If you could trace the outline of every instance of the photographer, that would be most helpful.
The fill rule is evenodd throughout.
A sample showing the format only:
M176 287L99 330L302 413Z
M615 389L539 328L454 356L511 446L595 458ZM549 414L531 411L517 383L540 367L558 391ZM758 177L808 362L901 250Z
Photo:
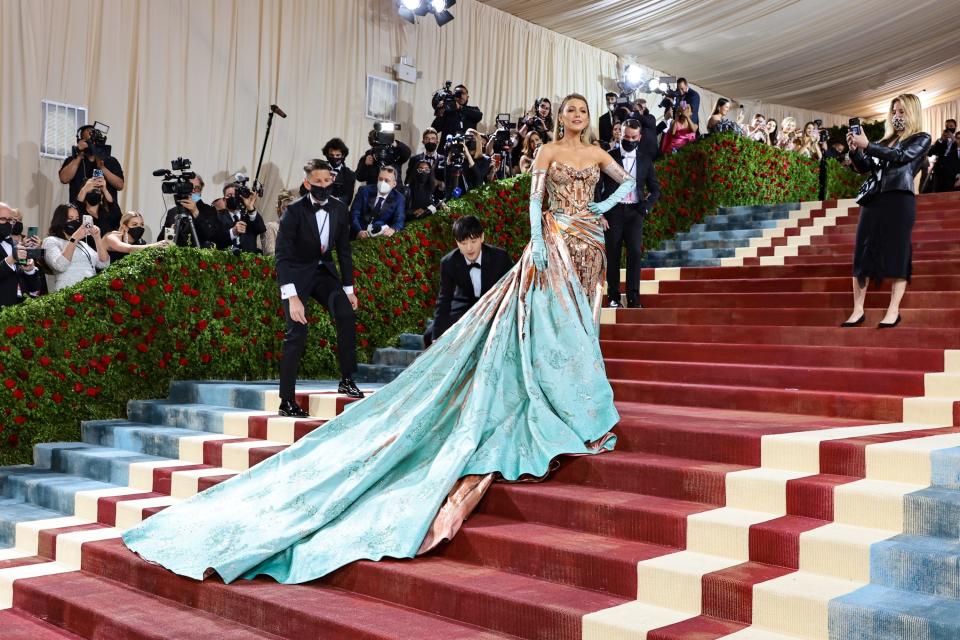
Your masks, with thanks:
M244 185L245 181L229 183L222 189L226 209L218 214L221 228L227 231L228 243L224 246L217 246L222 249L230 249L235 252L245 252L260 253L258 246L258 237L267 231L263 218L256 209L257 194Z
M334 179L330 195L350 207L355 192L357 176L346 164L345 162L350 150L340 138L332 138L322 147L322 152L330 166ZM301 187L302 195L306 195L305 190Z
M405 214L407 219L418 219L435 213L442 204L442 191L438 187L434 174L434 169L428 159L422 159L417 163L412 182L408 187L408 196L406 200L406 210Z
M457 85L451 93L448 82L443 89L434 95L432 103L436 115L430 127L438 131L441 143L445 144L449 136L458 136L464 134L467 129L475 128L483 118L482 112L476 107L468 105L469 97L468 89L463 84Z
M519 133L515 123L510 122L509 114L501 114L497 120L497 128L485 146L485 153L492 159L490 171L487 179L491 181L508 178L519 173L518 164L518 152L520 145Z
M459 197L487 181L487 177L492 165L490 157L482 153L479 133L473 129L469 129L465 136L449 139L447 145L447 154L438 167L438 173L442 174L445 188L445 200Z
M148 248L164 248L172 244L165 240L159 241L148 245L143 238L145 231L143 217L139 212L129 211L122 216L118 230L109 233L102 239L105 245L112 264L124 258L129 254Z
M23 227L20 213L0 201L0 256L5 264L0 265L0 308L17 304L28 298L40 296L42 285L42 274L27 253L27 248L34 249L36 238L29 238L25 241L17 238L22 238Z
M699 125L699 120L700 96L698 92L690 88L686 78L680 77L677 81L677 86L674 98L673 112L676 114L682 111L684 106L689 106L691 113L690 118L693 123Z
M398 173L393 167L386 166L379 170L377 185L365 185L359 189L351 210L351 239L362 239L381 236L389 237L403 229L406 205L404 195L396 189Z
M421 162L426 161L430 164L431 171L435 171L440 161L440 154L438 153L439 141L438 132L432 128L427 128L422 135L422 144L425 152L416 154L410 159L404 181L406 185L413 185Z
M552 139L551 134L554 126L554 122L551 114L552 104L548 98L541 98L535 101L533 109L520 121L520 126L517 133L524 139L530 131L537 131L540 135L544 143L548 142Z
M380 170L384 167L391 167L395 169L397 176L401 175L401 167L411 158L411 149L404 143L395 139L388 145L377 144L378 133L375 128L368 134L368 140L371 147L364 154L357 166L356 179L363 182L368 186L372 186L377 183Z
M538 132L532 130L525 138L523 143L522 154L519 163L519 170L523 173L528 173L531 171L536 155L543 143L543 141Z
M600 116L598 128L599 132L599 139L602 147L608 150L611 141L618 139L613 135L614 114L618 97L618 93L608 92L604 95L607 107L607 111Z
M120 164L110 153L111 147L106 145L106 137L92 125L84 125L77 130L77 145L73 147L73 154L64 160L59 171L59 179L62 184L69 184L69 198L71 202L77 201L79 193L88 180L94 176L94 170L99 169L105 179L106 187L115 203L117 199L117 192L124 188L124 176Z
M121 213L119 207L113 199L103 177L95 177L86 181L78 194L76 204L81 213L92 216L94 224L100 229L101 237L118 228L120 223ZM87 244L93 248L93 237L87 236Z
M226 248L230 243L228 229L222 227L216 209L212 206L202 201L202 193L205 183L198 173L188 180L192 186L192 192L191 197L176 201L192 218L201 248ZM178 210L176 206L168 210L162 226L157 237L157 241L164 240L166 228L176 228ZM182 223L174 240L178 246L192 246L192 241L187 230L189 226Z
M100 230L88 216L86 221L81 219L81 214L73 204L61 204L55 209L50 225L47 237L43 239L44 262L56 274L54 284L51 291L57 291L91 277L109 266L110 258L100 234ZM94 240L95 250L90 248L84 241L90 235Z
M951 118L945 121L944 129L940 137L931 147L929 155L937 158L933 171L934 191L939 192L953 191L957 175L960 171L960 158L958 158L958 148L955 139L957 127L956 120Z

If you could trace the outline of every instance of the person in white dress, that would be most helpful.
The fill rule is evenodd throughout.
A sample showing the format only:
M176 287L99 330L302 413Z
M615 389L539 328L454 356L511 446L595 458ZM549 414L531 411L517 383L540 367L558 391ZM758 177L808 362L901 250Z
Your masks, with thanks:
M57 291L90 277L109 266L110 260L106 246L101 237L99 228L91 222L85 224L75 206L67 204L58 205L54 213L47 236L42 243L44 251L44 262L56 275L51 291ZM93 239L93 248L87 241L88 236Z

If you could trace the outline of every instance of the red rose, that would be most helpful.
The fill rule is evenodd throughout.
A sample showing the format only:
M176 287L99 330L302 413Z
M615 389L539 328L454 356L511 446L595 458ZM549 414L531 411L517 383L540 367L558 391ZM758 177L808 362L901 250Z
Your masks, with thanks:
M197 327L200 331L205 330L208 325L208 321L206 320L201 320L197 323Z
M24 332L24 327L18 325L16 326L11 326L6 328L5 333L8 338L12 338L20 333Z
M52 361L49 357L45 356L41 356L39 359L39 364L40 362L41 366L46 367L50 365Z
M30 359L33 357L34 353L32 349L29 348L25 348L21 350L21 356L25 359Z
M201 355L200 359L202 363L209 363L211 359L210 355L205 353Z
M84 388L82 383L76 382L73 388L73 389L75 393L79 393L82 392Z
M121 324L124 322L124 318L120 313L114 312L111 316L112 321L116 324Z
M14 389L12 393L12 394L16 399L21 400L23 399L25 395L23 391L20 389Z
M69 306L65 308L65 314L69 317L73 318L76 314L76 312L74 308Z
M73 294L72 299L75 303L79 303L83 302L84 298L83 294L78 293L74 293L76 294Z
M138 351L142 353L146 353L149 349L148 345L144 343L138 343L136 347Z
M17 383L13 380L9 378L7 378L4 383L6 387L6 388L11 389L15 387Z
M45 391L44 387L37 385L39 386L35 386L33 390L33 394L37 397L41 397L44 395Z
M141 300L139 296L134 294L129 297L128 301L130 305L135 306L140 304Z
M18 436L15 434L11 434L8 438L8 442L11 446L15 446L18 442ZM24 424L26 421L26 417L22 415L17 415L14 419L15 424L20 425Z
M123 288L123 281L119 279L113 279L110 283L110 289L117 291Z
M91 397L95 397L96 396L100 393L101 389L100 387L91 387L86 390L87 395Z
M63 397L59 392L54 392L51 397L54 402L58 404L62 401Z

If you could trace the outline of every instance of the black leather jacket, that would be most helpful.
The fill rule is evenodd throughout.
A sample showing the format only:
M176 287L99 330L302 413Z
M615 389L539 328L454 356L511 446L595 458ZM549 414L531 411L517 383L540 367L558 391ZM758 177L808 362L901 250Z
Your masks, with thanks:
M880 182L879 192L898 191L914 192L914 178L927 161L927 154L931 145L931 137L928 133L920 132L896 143L891 147L871 142L864 151L857 150L849 156L858 173L877 171Z

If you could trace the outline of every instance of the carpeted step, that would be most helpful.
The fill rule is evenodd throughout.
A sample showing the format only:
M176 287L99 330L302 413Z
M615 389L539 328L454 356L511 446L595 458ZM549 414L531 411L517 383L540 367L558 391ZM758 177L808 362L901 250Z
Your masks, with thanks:
M6 472L0 469L0 487L4 495L65 515L73 515L75 496L78 491L97 491L114 488L116 485L81 477L38 468L29 468L21 471Z
M960 539L960 491L941 487L928 487L904 496L904 533L919 536L926 536L950 539Z
M602 341L626 341L641 339L646 341L679 342L708 342L714 344L740 344L753 343L763 345L816 345L850 347L878 347L878 334L865 322L865 328L855 329L845 329L830 326L694 325L651 324L643 322L640 315L630 315L618 310L616 324L601 325L600 335ZM960 348L960 328L918 328L903 324L894 331L888 331L883 337L882 348L906 348L929 349ZM867 312L869 323L879 322L882 318L882 311ZM933 370L942 370L941 366Z
M694 225L689 232L681 233L677 234L674 238L674 242L732 240L747 242L750 238L757 237L763 234L763 229L776 227L776 221L765 221L752 228L736 229L735 228L709 231L703 229L701 225Z
M901 419L903 411L903 400L902 396L826 391L807 391L759 387L669 382L658 382L612 379L611 384L616 396L626 401L723 408L730 408L749 411L772 411L786 413L793 412L810 415L852 418L890 422L896 422Z
M743 386L807 391L814 390L889 395L915 396L924 394L924 377L922 372L885 369L854 369L822 366L818 367L702 362L684 362L605 358L605 365L610 379L652 382L671 382L713 385Z
M417 357L422 353L422 350L387 348L384 348L375 350L371 364L378 365L385 365L397 367L406 367L412 364Z
M696 308L681 308L619 309L616 313L616 323L629 323L685 325L750 325L839 327L840 323L848 319L850 308ZM960 308L915 308L904 309L902 326L921 328L945 328L954 329L960 325ZM883 317L883 310L877 309L874 314L878 322ZM858 329L862 331L873 329L869 327ZM892 339L890 335L883 340Z
M399 336L398 343L398 349L409 350L422 351L425 347L422 334L403 333Z
M743 292L735 293L689 294L685 293L661 294L645 297L643 301L644 307L648 309L669 308L769 308L786 307L794 309L812 309L830 308L849 309L852 305L852 295L847 292L824 293L810 292ZM960 308L960 291L915 291L911 290L903 298L901 308L906 310L915 309ZM867 292L865 308L886 309L889 303L890 294L886 292Z
M702 575L702 611L704 616L734 624L750 624L752 617L752 591L755 584L780 577L791 572L789 568L754 562L748 562Z
M81 637L32 616L18 609L8 609L0 611L0 628L4 640L82 640Z
M404 366L394 366L379 364L370 364L360 363L354 378L357 383L387 383L396 379L407 368Z
M706 615L701 615L649 631L646 635L646 640L719 640L746 628L745 624L723 620Z
M650 342L639 340L603 340L600 345L605 358L620 360L633 360L685 362L702 362L736 364L779 365L789 366L911 370L925 372L942 370L944 365L943 349L907 349L884 347L875 348L802 345L769 345L742 343L721 344L706 342Z
M681 270L681 281L696 280L743 279L770 279L777 280L785 278L852 277L852 262L847 260L832 260L828 259L801 265L722 267L689 267ZM960 260L919 260L915 258L913 264L913 275L960 275Z
M847 273L843 276L808 278L766 278L663 281L659 283L659 295L670 294L708 294L787 293L845 293L851 295L851 277ZM913 277L909 287L910 293L933 291L960 291L960 275L928 275ZM890 283L886 282L880 290L889 295Z
M960 540L904 534L874 544L871 550L871 583L888 588L935 596L960 602Z
M960 601L893 589L872 584L835 599L829 604L829 621L830 637L846 640L916 640L921 637L927 640L954 640L960 636Z
M14 545L16 540L16 527L18 523L37 520L43 520L62 517L62 513L34 505L17 498L6 497L0 497L0 547L9 547Z

